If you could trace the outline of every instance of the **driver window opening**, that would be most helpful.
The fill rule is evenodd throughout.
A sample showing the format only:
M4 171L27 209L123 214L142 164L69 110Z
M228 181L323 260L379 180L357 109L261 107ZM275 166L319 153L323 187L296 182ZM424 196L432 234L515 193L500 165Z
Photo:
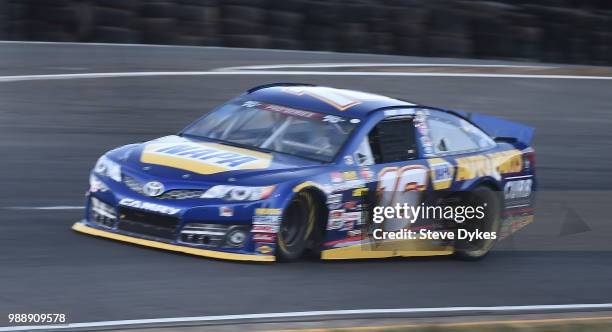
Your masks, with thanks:
M370 133L368 137L374 159L377 164L397 162L411 160L417 158L416 140L412 118L398 118L394 119L389 119L381 121Z

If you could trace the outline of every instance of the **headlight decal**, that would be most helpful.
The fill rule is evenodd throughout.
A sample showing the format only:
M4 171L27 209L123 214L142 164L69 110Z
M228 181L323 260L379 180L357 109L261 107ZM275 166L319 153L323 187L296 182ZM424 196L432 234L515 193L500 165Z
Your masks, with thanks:
M94 167L94 173L104 176L106 176L118 182L121 182L121 166L117 163L111 160L107 156L103 156L99 158Z
M275 187L275 186L256 187L238 186L217 185L210 188L200 197L205 198L217 198L229 201L255 201L268 198L272 193Z

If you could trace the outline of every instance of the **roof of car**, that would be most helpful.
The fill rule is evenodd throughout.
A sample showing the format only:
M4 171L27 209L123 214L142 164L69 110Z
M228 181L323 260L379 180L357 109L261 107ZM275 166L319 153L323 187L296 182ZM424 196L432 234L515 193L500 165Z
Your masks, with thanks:
M405 106L412 107L417 105L406 101L388 97L359 91L333 88L331 87L319 86L297 83L274 83L253 88L247 91L247 95L254 100L305 110L315 111L334 115L361 118L365 117L371 112L382 108L399 107Z

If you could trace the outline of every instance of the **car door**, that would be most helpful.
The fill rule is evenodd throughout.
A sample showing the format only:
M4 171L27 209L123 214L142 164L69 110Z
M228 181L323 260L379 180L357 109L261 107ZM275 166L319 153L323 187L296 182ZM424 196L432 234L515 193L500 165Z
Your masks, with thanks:
M399 204L417 205L421 203L424 194L428 186L429 172L426 161L422 159L415 129L415 117L411 115L394 116L386 117L377 123L363 139L356 150L355 159L362 173L370 174L371 180L368 184L367 206L395 206ZM392 231L410 226L410 218L391 218L386 220L383 226L385 230Z

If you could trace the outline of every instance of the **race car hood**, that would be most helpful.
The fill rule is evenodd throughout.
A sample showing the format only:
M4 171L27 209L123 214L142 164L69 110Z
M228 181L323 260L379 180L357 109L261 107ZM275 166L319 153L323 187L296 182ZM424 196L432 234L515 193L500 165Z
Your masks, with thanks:
M133 144L110 152L109 157L120 163L126 172L138 173L143 176L157 179L199 181L210 183L225 183L230 181L236 184L255 185L263 185L280 181L291 177L304 176L317 173L325 164L277 153L262 152L208 141L195 140L180 136L169 136L138 144Z

